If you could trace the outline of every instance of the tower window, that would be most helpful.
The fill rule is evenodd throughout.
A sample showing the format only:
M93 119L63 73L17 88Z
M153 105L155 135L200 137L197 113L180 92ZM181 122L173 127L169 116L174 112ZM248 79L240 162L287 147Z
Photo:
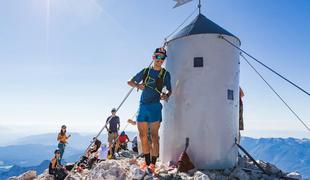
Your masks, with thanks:
M228 89L227 92L227 99L232 100L234 100L233 91L233 90Z
M194 67L203 67L203 57L194 57Z

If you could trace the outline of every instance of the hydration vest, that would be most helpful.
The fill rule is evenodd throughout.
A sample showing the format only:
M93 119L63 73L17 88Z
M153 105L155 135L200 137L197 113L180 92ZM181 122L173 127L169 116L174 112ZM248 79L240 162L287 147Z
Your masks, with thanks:
M154 90L160 93L162 92L165 76L167 72L168 71L164 68L161 68L161 69L156 79L156 88ZM143 84L147 86L147 83L150 77L149 74L151 68L145 68L143 72Z

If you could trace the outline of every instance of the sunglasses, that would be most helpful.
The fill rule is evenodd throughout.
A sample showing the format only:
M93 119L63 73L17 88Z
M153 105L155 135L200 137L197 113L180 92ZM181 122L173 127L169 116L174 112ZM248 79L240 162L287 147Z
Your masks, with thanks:
M161 55L155 55L155 59L158 60L164 60L165 58L165 56Z

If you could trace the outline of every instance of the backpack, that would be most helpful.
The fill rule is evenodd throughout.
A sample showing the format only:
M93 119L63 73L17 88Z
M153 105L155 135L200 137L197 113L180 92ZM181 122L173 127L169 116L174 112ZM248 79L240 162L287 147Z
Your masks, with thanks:
M157 78L156 81L156 88L154 90L160 93L162 92L165 76L167 72L168 71L164 68L161 68L160 73L159 73ZM149 74L150 70L150 68L145 68L143 72L143 84L147 84L149 78L150 78Z

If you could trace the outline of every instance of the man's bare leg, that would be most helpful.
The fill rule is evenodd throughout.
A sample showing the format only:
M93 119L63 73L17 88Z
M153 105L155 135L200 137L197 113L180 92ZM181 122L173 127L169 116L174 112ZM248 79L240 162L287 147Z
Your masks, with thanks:
M156 122L151 123L151 133L152 143L151 150L152 158L151 163L155 165L157 158L159 154L159 138L158 133L160 126L160 121L156 121Z
M147 135L148 133L148 123L146 122L138 122L137 124L138 126L139 134L142 146L142 150L145 157L145 161L146 165L149 165L150 163L150 151L148 141Z

